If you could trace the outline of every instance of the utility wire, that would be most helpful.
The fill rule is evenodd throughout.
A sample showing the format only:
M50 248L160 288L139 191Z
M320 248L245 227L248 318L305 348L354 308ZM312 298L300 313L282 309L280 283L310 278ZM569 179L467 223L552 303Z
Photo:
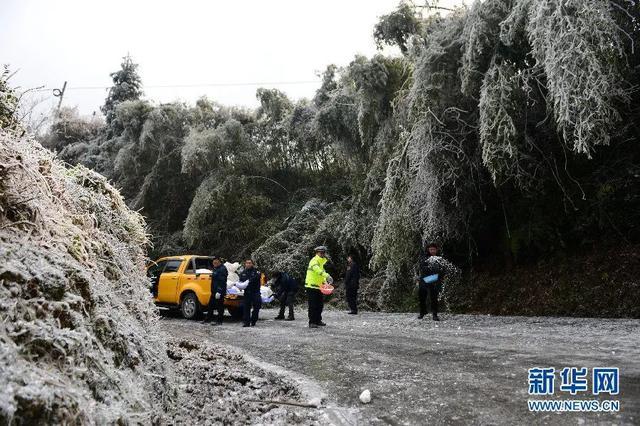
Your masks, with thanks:
M255 86L280 85L316 84L321 82L321 80L307 80L303 81L287 81L265 82L238 82L234 83L230 82L226 83L215 83L193 84L183 84L161 85L143 85L143 90L161 88L187 88L210 87L222 87ZM75 87L67 87L66 91L79 90L105 90L110 88L112 86L77 86ZM53 90L53 88L40 88L33 92L41 92Z

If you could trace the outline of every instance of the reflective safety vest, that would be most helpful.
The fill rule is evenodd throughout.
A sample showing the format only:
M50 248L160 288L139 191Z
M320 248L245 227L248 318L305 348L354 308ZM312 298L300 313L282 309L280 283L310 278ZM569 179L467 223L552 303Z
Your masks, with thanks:
M324 266L328 259L316 255L310 260L307 271L306 276L305 283L305 287L310 288L314 288L319 289L329 275L324 269Z

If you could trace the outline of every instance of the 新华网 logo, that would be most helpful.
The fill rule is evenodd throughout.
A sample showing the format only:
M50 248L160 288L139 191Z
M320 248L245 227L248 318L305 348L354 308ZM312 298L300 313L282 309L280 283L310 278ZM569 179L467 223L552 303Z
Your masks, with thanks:
M606 394L612 396L618 395L620 391L619 368L615 367L593 367L590 375L587 367L567 367L557 370L553 367L535 367L528 370L528 395L545 396L556 395L556 385L559 392L573 396L586 395L598 396ZM555 412L572 411L617 412L620 408L620 401L615 399L566 399L562 400L545 399L541 400L528 400L529 411L551 411Z

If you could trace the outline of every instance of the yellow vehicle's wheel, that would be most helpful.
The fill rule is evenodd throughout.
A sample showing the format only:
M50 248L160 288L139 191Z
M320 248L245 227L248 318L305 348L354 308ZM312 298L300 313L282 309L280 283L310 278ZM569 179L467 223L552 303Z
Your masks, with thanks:
M182 296L180 307L182 314L185 319L196 319L200 316L201 312L201 307L199 302L195 294L190 292Z

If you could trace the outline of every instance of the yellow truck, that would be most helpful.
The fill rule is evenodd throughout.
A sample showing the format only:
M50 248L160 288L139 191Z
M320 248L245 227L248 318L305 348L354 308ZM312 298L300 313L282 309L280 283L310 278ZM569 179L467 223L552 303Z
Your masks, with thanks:
M211 294L211 273L202 270L212 270L212 258L206 256L184 255L180 256L163 257L150 264L147 268L147 275L151 282L152 292L157 306L169 308L179 308L184 318L195 319L201 315L204 308L208 305ZM232 317L237 318L242 318L243 299L242 295L232 295L226 294L224 304Z

